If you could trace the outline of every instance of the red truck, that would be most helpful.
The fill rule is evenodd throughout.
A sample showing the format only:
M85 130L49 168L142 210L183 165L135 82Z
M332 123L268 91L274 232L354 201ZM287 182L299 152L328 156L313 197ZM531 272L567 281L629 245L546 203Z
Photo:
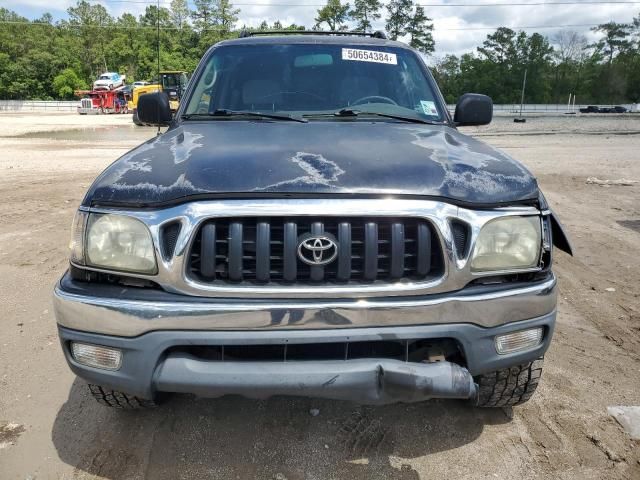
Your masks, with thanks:
M123 88L114 90L103 90L81 91L76 92L77 96L83 96L77 108L78 113L82 115L89 114L95 114L128 113L128 108L127 103L129 95Z

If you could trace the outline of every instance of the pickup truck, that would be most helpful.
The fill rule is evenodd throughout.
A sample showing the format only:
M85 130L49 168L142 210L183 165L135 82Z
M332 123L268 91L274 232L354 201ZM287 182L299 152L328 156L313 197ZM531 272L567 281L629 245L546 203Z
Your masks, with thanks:
M111 90L118 87L123 86L125 81L126 77L125 75L121 75L116 72L105 72L99 76L93 85L94 90L98 90L102 89Z
M457 130L459 126L484 125L492 120L493 103L480 94L463 94L451 116L422 55L405 45L376 34L305 33L293 35L242 34L238 39L219 42L207 51L189 83L177 113L172 114L166 92L140 96L137 115L143 124L168 126L168 130L122 156L99 175L83 199L72 225L69 269L55 286L54 303L62 349L70 368L88 383L91 394L104 405L122 408L152 407L167 393L185 393L212 398L233 394L256 398L284 395L319 397L374 405L444 398L464 399L479 407L512 406L528 401L537 387L556 320L556 278L552 271L553 245L571 254L569 241L529 170L509 156Z

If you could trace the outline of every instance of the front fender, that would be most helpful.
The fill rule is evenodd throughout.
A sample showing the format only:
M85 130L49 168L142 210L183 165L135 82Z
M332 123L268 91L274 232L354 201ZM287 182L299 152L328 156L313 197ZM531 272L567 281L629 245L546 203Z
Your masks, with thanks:
M539 190L539 207L542 211L547 210L550 212L552 242L555 247L573 256L573 248L568 236L563 227L557 215L551 208L542 192Z
M551 214L551 219L552 235L553 245L559 249L573 256L573 248L570 241L568 236L565 231L556 213L550 210Z

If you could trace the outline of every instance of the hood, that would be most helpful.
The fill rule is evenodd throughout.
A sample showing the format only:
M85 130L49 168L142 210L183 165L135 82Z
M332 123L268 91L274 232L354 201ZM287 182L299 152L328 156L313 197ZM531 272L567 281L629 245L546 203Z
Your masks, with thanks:
M446 198L455 203L493 205L535 200L539 197L536 179L522 165L503 153L450 127L388 122L342 121L312 121L305 123L274 121L217 120L185 122L129 152L111 165L98 177L87 193L83 205L158 206L199 198L245 197L286 194L311 195L405 195Z

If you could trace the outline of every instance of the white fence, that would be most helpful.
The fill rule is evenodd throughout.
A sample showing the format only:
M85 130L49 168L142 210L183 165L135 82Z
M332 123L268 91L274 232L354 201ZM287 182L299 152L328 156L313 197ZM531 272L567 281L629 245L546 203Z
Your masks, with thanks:
M54 101L8 100L0 100L0 112L37 111L66 112L75 112L78 105L78 101Z
M0 100L0 112L37 111L66 112L75 112L78 105L78 101L60 101ZM568 111L566 104L523 104L523 113L563 113ZM494 112L513 113L518 113L520 109L520 104L494 104ZM629 104L622 104L629 111L638 111L638 104L633 105ZM575 105L575 111L578 112L580 107L581 109L588 105ZM455 111L455 105L448 105L450 111ZM609 107L613 105L597 105L601 107Z
M579 105L577 104L569 109L567 108L567 104L523 104L523 113L565 113L570 111L579 112L579 108L585 108L589 105ZM494 104L494 112L509 113L520 113L520 104ZM638 111L638 104L617 104L624 107L629 111ZM455 105L447 105L448 109L453 112L455 109ZM611 107L615 105L595 105L599 107Z

